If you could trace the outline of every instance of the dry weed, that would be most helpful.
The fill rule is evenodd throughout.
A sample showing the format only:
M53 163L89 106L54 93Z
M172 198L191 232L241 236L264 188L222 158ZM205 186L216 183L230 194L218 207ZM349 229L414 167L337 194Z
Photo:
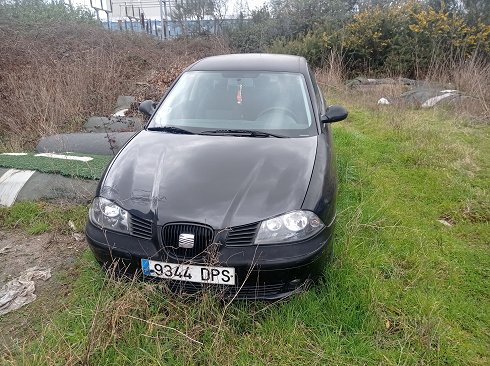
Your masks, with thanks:
M436 69L430 77L437 80L453 83L456 89L460 90L470 97L465 99L456 106L459 113L465 114L474 117L478 117L484 120L490 120L490 61L479 58L473 58L469 60L464 60L449 66L445 69Z
M459 90L463 94L463 98L454 100L449 104L444 104L443 108L450 109L452 114L477 122L490 122L490 64L488 60L475 56L469 59L461 57L458 61L452 60L433 62L424 79L418 80L416 85L424 85L428 88L453 89ZM389 107L393 111L394 127L398 127L398 116L413 107L402 102L400 95L414 88L401 82L396 82L402 75L391 74L385 75L395 82L366 85L358 85L354 88L348 88L345 84L348 74L344 59L340 53L332 51L325 61L325 67L316 71L316 77L318 82L326 92L327 96L333 96L342 100L351 102L360 107L371 109L386 108L376 104L381 97L397 102Z
M319 85L326 90L328 94L333 93L345 93L346 91L345 83L346 79L346 75L345 66L343 62L342 56L340 53L332 51L325 60L324 67L316 71L316 78Z
M205 39L159 42L144 35L108 31L94 25L73 23L41 24L37 27L26 27L12 21L0 23L0 100L2 112L0 116L0 150L21 150L33 148L40 136L80 130L87 117L95 115L107 115L112 113L118 95L135 95L141 100L145 98L159 99L170 82L189 64L202 57L229 52L227 47L221 40L213 38Z

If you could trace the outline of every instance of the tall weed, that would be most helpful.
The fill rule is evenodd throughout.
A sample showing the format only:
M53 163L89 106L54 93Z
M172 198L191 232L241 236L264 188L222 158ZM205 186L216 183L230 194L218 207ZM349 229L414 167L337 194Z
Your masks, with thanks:
M79 130L88 116L111 114L118 95L134 95L138 97L160 98L168 84L188 65L201 57L228 52L226 45L220 40L214 38L161 42L144 35L108 31L92 23L69 22L60 23L42 22L35 27L28 27L14 20L0 22L0 100L2 112L0 116L0 150L17 150L32 149L40 136ZM147 81L152 81L152 86L148 85Z

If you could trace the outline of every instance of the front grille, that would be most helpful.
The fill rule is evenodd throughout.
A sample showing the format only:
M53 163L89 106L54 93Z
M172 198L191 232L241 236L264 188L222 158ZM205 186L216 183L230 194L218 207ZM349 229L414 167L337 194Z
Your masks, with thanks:
M197 224L186 224L176 223L174 224L168 224L163 227L162 232L162 239L166 250L175 256L183 258L195 258L200 256L213 241L214 233L210 227ZM194 245L190 248L184 248L179 246L179 238L181 234L190 234L194 235ZM188 244L189 239L185 239L182 244Z
M256 233L259 227L259 223L252 223L254 224L249 224L230 228L228 234L226 241L226 245L230 246L249 245L253 244Z
M233 297L237 294L236 298L254 298L258 297L261 298L274 296L285 292L284 283L256 285L244 285L242 286L238 285L234 286L222 285L205 284L182 281L169 281L168 284L171 290L175 292L179 292L189 294L196 294L204 290L209 290L218 295L218 296L229 297Z
M131 216L130 223L130 231L132 235L140 238L145 239L151 240L152 238L152 222L147 220L142 219L134 216Z

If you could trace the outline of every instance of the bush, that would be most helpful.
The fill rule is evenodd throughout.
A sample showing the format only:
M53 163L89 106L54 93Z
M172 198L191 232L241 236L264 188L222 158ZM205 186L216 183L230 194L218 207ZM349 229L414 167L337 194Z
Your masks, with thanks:
M25 25L31 25L38 22L70 21L89 22L94 22L92 14L87 9L80 6L68 6L63 1L55 0L48 2L41 0L0 0L0 19L7 19L21 22Z
M326 56L329 50L326 46L323 38L318 33L310 32L305 35L289 41L284 38L275 40L269 48L268 46L268 51L274 53L283 53L299 55L303 56L308 59L311 64L318 66L323 67L325 63Z
M398 5L369 7L359 12L352 11L350 16L333 22L326 15L320 23L317 19L312 27L304 33L285 35L284 32L274 35L269 30L272 24L284 22L284 20L270 19L259 24L255 22L241 30L240 39L245 39L253 34L258 35L266 34L265 40L256 36L261 42L261 47L276 53L288 53L301 55L307 58L313 65L321 67L331 52L339 53L344 56L344 62L350 74L395 74L410 77L423 77L434 64L449 60L457 62L475 55L484 58L490 56L490 26L481 21L473 22L463 13L455 11L449 11L442 7L437 10L420 2L411 1Z

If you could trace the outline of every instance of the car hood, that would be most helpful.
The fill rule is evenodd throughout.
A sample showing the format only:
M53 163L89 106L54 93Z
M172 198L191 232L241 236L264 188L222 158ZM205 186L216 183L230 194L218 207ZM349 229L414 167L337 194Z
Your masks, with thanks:
M152 219L156 215L158 225L170 222L193 222L207 224L217 229L251 223L293 210L301 208L310 180L316 153L317 137L293 138L260 138L225 136L179 135L152 131L142 131L127 144L112 162L102 181L98 194L116 202L133 214Z

